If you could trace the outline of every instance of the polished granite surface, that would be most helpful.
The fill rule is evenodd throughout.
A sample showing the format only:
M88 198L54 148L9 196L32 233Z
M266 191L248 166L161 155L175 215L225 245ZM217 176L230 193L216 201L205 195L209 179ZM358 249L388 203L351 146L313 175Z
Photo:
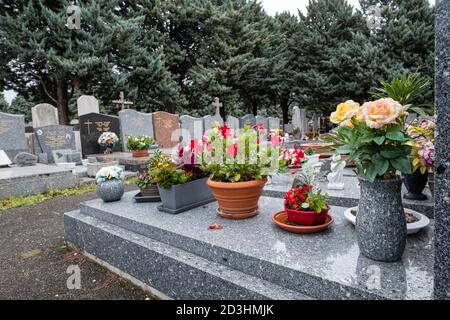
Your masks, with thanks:
M329 230L318 234L302 235L293 234L280 229L271 222L271 216L282 208L283 200L278 198L264 197L260 198L260 214L251 219L239 221L229 220L219 217L216 212L217 202L176 215L160 212L156 209L157 203L135 203L132 198L136 191L126 193L121 201L113 203L106 203L96 200L82 204L81 213L162 242L213 261L225 264L238 270L260 277L291 289L299 288L304 285L305 294L320 298L428 299L432 298L433 282L433 248L432 244L433 224L416 235L408 237L406 250L402 260L395 263L383 263L372 261L360 255L353 225L343 217L343 207L333 207L331 213L335 221ZM220 230L208 230L209 226L216 223L224 228Z

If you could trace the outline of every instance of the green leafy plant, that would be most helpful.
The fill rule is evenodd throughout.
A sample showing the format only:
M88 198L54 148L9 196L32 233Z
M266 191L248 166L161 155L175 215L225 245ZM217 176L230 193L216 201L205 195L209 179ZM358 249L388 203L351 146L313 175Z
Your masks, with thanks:
M151 137L147 136L127 136L127 142L126 142L128 150L135 151L148 150L152 144L153 143L153 139Z
M415 102L430 89L431 82L427 77L421 76L416 72L414 73L406 73L398 77L395 77L391 82L381 81L381 88L374 89L370 94L376 99L389 97L398 102L405 107L406 111L412 111L422 116L425 116L432 113L432 103L416 105Z
M313 156L314 154L314 153L313 149L309 147L309 149L308 147L305 151L304 149L304 154L307 156Z
M309 208L318 213L320 213L324 210L329 208L327 203L329 199L329 195L321 193L323 191L319 189L316 193L314 191L310 193L307 199L308 205L309 203Z

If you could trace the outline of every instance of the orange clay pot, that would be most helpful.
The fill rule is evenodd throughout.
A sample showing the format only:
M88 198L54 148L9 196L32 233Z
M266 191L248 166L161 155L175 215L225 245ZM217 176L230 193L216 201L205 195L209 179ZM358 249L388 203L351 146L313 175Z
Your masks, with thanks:
M149 156L149 151L147 150L133 150L132 153L132 157L137 158L141 157L145 157Z
M211 190L219 205L218 214L224 218L235 219L243 219L252 217L258 214L258 202L263 188L267 180L266 178L261 180L256 180L245 182L219 182L208 179L207 183Z

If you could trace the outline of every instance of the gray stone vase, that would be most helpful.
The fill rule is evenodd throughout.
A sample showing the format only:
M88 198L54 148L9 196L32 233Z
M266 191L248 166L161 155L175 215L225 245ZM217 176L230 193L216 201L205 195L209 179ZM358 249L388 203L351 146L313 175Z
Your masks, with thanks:
M357 239L360 250L363 255L373 260L387 262L392 262L401 259L405 247L407 232L406 222L401 195L402 180L398 177L390 180L376 180L373 183L361 177L359 178L361 193L356 221L356 225Z
M124 193L124 185L122 181L120 180L114 179L112 180L108 180L97 185L97 195L105 202L111 202L120 200Z

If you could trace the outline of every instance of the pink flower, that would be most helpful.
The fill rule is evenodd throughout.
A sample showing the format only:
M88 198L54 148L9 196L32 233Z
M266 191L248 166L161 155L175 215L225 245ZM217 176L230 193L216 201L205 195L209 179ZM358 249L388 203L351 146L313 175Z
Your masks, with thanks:
M404 107L394 100L390 98L385 98L370 102L365 102L361 108L362 117L366 122L369 127L373 129L379 129L383 127L388 124L397 123L398 118L407 114Z
M280 137L278 136L272 135L271 138L271 143L276 147L280 145L281 141Z

